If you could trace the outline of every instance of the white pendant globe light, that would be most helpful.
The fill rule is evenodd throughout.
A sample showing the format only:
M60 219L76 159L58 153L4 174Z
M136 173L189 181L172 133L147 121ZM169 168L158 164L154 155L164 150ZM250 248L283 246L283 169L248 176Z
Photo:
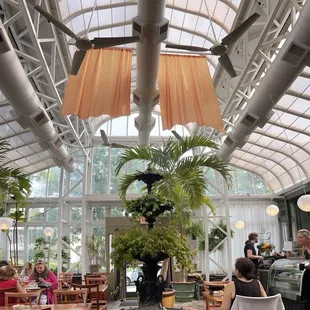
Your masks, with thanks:
M271 216L276 216L279 212L279 208L275 205L272 204L270 205L266 208L266 213Z
M43 231L44 235L48 237L52 236L54 231L55 230L51 227L46 227Z
M299 198L297 202L298 207L303 211L308 212L310 212L310 195L303 195L300 197Z
M14 221L14 220L8 217L1 217L0 220L0 228L1 230L5 230L10 229Z
M239 222L238 220L235 224L235 227L238 229L243 229L245 225L244 222L239 220Z

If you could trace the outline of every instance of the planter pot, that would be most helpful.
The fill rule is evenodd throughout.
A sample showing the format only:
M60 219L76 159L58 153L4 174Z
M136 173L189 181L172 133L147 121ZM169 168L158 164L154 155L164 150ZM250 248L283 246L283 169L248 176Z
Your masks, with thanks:
M173 308L175 304L175 290L167 288L166 288L162 295L162 306L165 308Z
M195 288L195 282L172 282L172 286L175 291L175 298L176 302L190 302L193 300Z

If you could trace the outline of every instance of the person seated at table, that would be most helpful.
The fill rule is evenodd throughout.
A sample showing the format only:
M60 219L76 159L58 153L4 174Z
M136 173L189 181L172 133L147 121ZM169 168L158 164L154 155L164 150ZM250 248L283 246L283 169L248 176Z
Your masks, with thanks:
M24 267L20 275L20 278L24 278L26 277L28 278L33 272L32 264L31 262L27 262Z
M26 293L26 291L22 286L19 281L20 280L16 280L17 274L16 270L12 267L8 265L9 266L4 266L0 267L0 306L4 306L5 304L5 290L12 291L13 288L17 292L22 293Z
M9 265L8 261L4 260L1 260L0 263L0 267L4 266L8 266Z
M266 293L262 285L258 280L254 279L254 264L250 259L246 258L237 258L235 266L235 272L237 279L228 283L225 287L224 292L223 302L220 310L229 310L233 304L236 295L252 297L267 297Z
M55 274L46 267L45 263L41 260L40 260L35 263L35 266L32 275L29 276L28 280L30 281L34 280L39 284L45 284L50 283L51 285L50 287L43 291L41 295L40 302L42 304L53 304L54 302L54 298L53 291L58 288L58 280Z

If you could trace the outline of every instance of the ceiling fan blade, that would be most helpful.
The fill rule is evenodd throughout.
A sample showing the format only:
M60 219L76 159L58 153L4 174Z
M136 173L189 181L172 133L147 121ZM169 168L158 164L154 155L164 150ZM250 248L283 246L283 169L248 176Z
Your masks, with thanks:
M117 143L111 143L111 147L114 148L128 148L128 146L119 144Z
M182 49L180 50L196 51L201 52L210 51L210 49L206 48L199 47L195 46L185 45L169 44L166 44L165 47L167 48Z
M221 44L226 45L231 45L235 43L254 23L260 16L258 13L255 13L252 15L240 25L226 36L226 37L223 38Z
M102 38L95 38L92 40L91 40L94 45L94 49L99 49L113 46L126 44L131 43L138 42L140 41L140 37L138 36L135 36L131 37L120 37Z
M182 138L175 130L171 130L172 134L174 135L177 140L182 140Z
M54 24L54 25L65 33L72 38L76 39L77 40L78 38L70 29L52 15L43 9L41 6L37 5L33 7L35 8L34 9L41 13L47 20Z
M81 65L83 61L86 54L86 51L77 50L75 53L72 61L72 65L70 74L73 75L77 75Z
M112 144L110 143L108 138L104 130L100 130L101 137L105 145L106 144L108 146Z
M223 67L228 73L232 78L237 76L237 75L234 69L230 59L227 53L226 53L219 57L218 59L221 64Z

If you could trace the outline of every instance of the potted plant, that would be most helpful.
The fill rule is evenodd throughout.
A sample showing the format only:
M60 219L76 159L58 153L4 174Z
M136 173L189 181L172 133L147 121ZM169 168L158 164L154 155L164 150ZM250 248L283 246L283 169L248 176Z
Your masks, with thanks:
M149 168L153 174L158 174L162 176L153 186L154 193L159 194L163 197L167 197L174 202L173 221L183 236L186 234L186 229L192 222L192 213L205 205L213 208L211 201L206 195L208 184L205 173L205 168L210 168L215 170L221 174L228 183L230 183L231 177L229 167L218 159L216 156L210 156L207 154L198 155L193 152L192 156L188 153L198 148L217 148L216 144L204 136L197 135L179 139L176 141L171 138L161 146L157 145L145 146L137 146L127 149L119 156L115 173L119 173L123 166L130 161L134 160L147 161ZM125 200L128 187L139 178L140 173L142 172L138 171L132 174L122 175L119 184L119 190L121 198ZM182 281L185 282L185 272Z

